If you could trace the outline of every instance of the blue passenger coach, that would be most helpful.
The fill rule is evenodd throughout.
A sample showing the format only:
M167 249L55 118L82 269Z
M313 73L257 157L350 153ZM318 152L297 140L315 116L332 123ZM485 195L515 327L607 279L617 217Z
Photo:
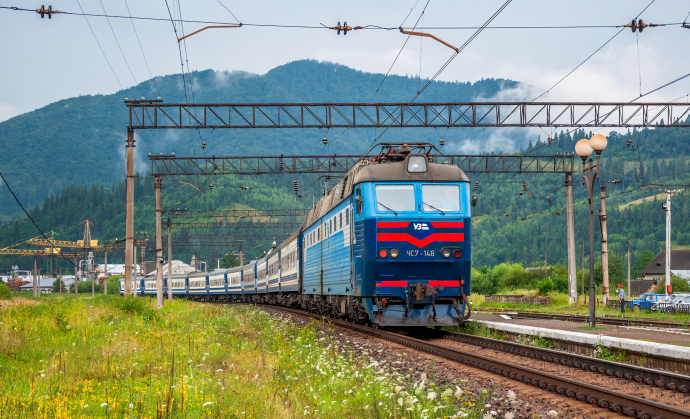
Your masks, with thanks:
M282 243L258 259L241 267L173 277L173 294L179 297L204 300L237 301L293 306L331 316L382 326L431 326L458 325L470 316L467 296L470 292L471 240L471 207L474 200L470 197L469 180L456 165L434 163L429 154L433 146L425 143L386 143L379 155L359 161L339 183L320 199L308 213L302 226ZM142 281L143 294L155 293L155 281Z

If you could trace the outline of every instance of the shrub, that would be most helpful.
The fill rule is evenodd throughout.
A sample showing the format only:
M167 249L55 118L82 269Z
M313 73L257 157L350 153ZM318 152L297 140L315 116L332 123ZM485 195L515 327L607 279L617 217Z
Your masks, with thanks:
M554 289L554 284L552 280L548 278L545 278L537 283L537 290L538 288L540 294L545 295L546 295Z
M10 289L4 283L0 283L0 300L9 300L13 298L13 295Z
M690 292L690 284L688 279L672 275L671 282L672 289L673 293ZM665 292L665 280L662 279L658 285L655 288L653 292L655 293L664 294Z
M62 289L63 293L68 292L69 290L61 279L56 279L53 284L52 287L52 292L55 293L59 293L60 291L60 285L62 282Z
M114 305L119 309L126 313L142 316L144 319L149 320L155 316L155 311L151 307L151 299L142 297L137 297L127 296L122 298L116 298L112 300Z

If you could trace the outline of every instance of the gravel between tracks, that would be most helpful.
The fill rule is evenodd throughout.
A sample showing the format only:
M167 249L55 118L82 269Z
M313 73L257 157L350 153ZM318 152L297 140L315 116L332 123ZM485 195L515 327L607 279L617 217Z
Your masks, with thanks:
M457 385L464 390L476 393L493 388L492 396L486 409L486 418L525 419L544 418L615 418L623 416L606 409L595 408L588 404L497 375L488 373L463 364L438 357L381 339L369 336L346 329L335 329L324 325L319 327L324 331L333 335L337 330L337 337L352 349L358 357L367 357L379 362L383 361L403 374L410 374L413 379L420 380L423 374L438 386ZM312 322L311 318L264 307L266 311L290 315L295 322ZM469 349L469 345L439 340L438 344L449 346L456 344L464 350Z

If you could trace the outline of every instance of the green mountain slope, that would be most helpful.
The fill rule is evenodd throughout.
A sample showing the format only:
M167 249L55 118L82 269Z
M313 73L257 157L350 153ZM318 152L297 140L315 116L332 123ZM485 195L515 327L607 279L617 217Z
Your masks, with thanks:
M109 186L123 178L124 143L127 114L123 101L126 95L155 97L158 88L165 102L221 103L286 102L345 102L368 101L384 75L361 72L338 64L306 60L293 62L276 68L261 76L243 72L222 72L209 70L192 73L186 97L181 74L157 77L133 88L110 95L81 96L60 101L0 123L0 140L7 148L0 146L0 168L25 205L41 203L48 193L55 193L70 185L99 184ZM376 130L263 130L152 131L137 132L136 169L144 173L148 166L147 154L211 155L311 154L317 150L324 153L338 154L362 152L375 136ZM493 96L502 90L516 87L518 82L488 79L472 83L434 82L421 97L420 101L460 101ZM376 101L407 101L414 96L419 83L416 79L390 75L376 97ZM428 140L438 141L435 131L415 130L391 130L385 135L387 139ZM22 214L3 187L0 191L0 223ZM321 141L324 136L330 137L329 148L323 149ZM209 144L205 151L200 148L203 140Z

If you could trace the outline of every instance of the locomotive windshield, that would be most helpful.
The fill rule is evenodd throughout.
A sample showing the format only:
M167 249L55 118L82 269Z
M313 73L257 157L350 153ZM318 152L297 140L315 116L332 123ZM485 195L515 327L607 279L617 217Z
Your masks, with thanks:
M377 207L378 211L415 211L415 200L414 185L376 185L376 193Z
M460 202L459 185L422 185L422 193L425 212L430 211L460 211Z

